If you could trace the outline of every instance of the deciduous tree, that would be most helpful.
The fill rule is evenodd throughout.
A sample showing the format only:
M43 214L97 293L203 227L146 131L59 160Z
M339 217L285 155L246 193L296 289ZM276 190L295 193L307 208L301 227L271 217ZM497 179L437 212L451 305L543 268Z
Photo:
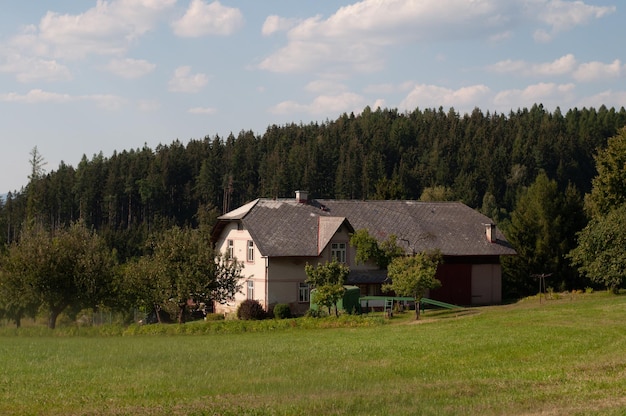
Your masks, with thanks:
M575 265L579 265L579 270L587 276L594 282L604 285L616 294L626 277L626 204L612 210L609 214L592 219L589 224L578 234L578 246L569 253Z
M38 299L32 291L29 285L25 284L21 275L12 272L13 267L7 263L11 259L7 256L0 259L0 316L13 321L18 329L21 325L22 319L26 317L35 317L39 304Z
M396 257L403 255L404 251L401 247L397 245L397 237L391 234L386 240L379 242L375 237L371 236L366 229L359 229L352 234L350 240L350 245L356 248L356 263L364 263L370 260L374 261L381 269L386 269L390 262Z
M578 235L578 246L570 252L570 256L581 272L597 283L603 284L614 292L618 291L626 276L626 204L626 143L626 127L617 135L609 139L606 148L599 151L595 158L598 174L593 180L591 193L585 197L585 206L592 219L588 224Z
M214 252L208 238L197 229L175 227L153 236L150 243L151 253L126 266L125 271L127 292L135 299L138 304L150 308L154 307L157 311L162 307L172 306L176 311L178 323L184 322L189 301L203 302L214 301L222 303L232 299L242 288L241 277L242 263Z
M421 299L429 289L435 289L441 286L441 282L436 277L437 268L443 259L439 252L431 253L420 253L410 256L397 257L392 260L388 267L388 275L391 280L390 284L383 285L383 291L393 291L399 296L413 297L415 300L416 321L419 319L419 303Z
M65 229L60 229L50 233L40 228L29 228L22 233L19 241L10 246L4 272L12 279L20 279L24 293L31 294L21 302L27 306L34 299L48 311L48 327L54 330L58 315L69 307L74 311L89 307L95 307L106 300L112 291L114 256L100 237L95 232L88 230L82 223L76 223Z
M330 315L333 305L335 308L335 315L338 316L338 312L337 303L343 296L345 292L344 284L349 272L348 266L335 260L328 262L314 266L307 264L305 270L307 276L306 283L316 290L315 295L315 302L322 306L327 307Z

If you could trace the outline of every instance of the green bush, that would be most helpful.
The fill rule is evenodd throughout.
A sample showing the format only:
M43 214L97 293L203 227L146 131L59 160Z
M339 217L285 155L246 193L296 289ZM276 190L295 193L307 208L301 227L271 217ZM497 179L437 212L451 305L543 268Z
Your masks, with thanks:
M266 314L262 306L259 302L255 300L247 299L240 304L237 310L237 318L240 320L260 320L265 318Z
M308 318L320 318L327 317L328 313L320 309L308 309L304 316Z
M207 321L213 321L224 320L225 318L223 314L214 313L210 313L206 315L204 320Z
M274 308L273 313L275 318L278 319L287 319L292 317L291 311L288 304L278 304L274 306Z

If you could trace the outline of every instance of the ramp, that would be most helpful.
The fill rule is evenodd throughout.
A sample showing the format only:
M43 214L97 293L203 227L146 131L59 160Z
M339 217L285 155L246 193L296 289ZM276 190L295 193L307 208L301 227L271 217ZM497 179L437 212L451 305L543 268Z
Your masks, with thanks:
M422 298L420 301L421 306L422 304L422 310L424 304L427 304L447 309L463 309L463 308L457 305L447 303L431 299L426 298Z

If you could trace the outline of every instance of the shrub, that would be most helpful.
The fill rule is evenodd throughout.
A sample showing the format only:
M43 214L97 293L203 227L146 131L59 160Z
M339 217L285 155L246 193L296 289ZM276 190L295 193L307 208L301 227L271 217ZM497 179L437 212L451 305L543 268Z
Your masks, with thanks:
M285 304L278 304L274 306L274 311L273 309L274 317L277 319L287 319L292 317L291 312L289 305Z
M237 310L237 318L241 320L260 320L265 318L265 312L261 304L256 300L249 299L242 302L239 306Z
M308 318L320 318L327 317L328 313L320 309L311 309L307 310L304 316Z
M204 319L206 321L211 321L224 320L225 318L223 314L211 313L207 313Z

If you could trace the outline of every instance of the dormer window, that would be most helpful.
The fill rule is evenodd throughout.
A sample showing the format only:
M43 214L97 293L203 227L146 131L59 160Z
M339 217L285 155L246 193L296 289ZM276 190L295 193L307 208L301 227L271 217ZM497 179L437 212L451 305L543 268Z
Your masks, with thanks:
M346 263L346 248L347 244L345 243L331 243L331 260L336 260L341 263Z

